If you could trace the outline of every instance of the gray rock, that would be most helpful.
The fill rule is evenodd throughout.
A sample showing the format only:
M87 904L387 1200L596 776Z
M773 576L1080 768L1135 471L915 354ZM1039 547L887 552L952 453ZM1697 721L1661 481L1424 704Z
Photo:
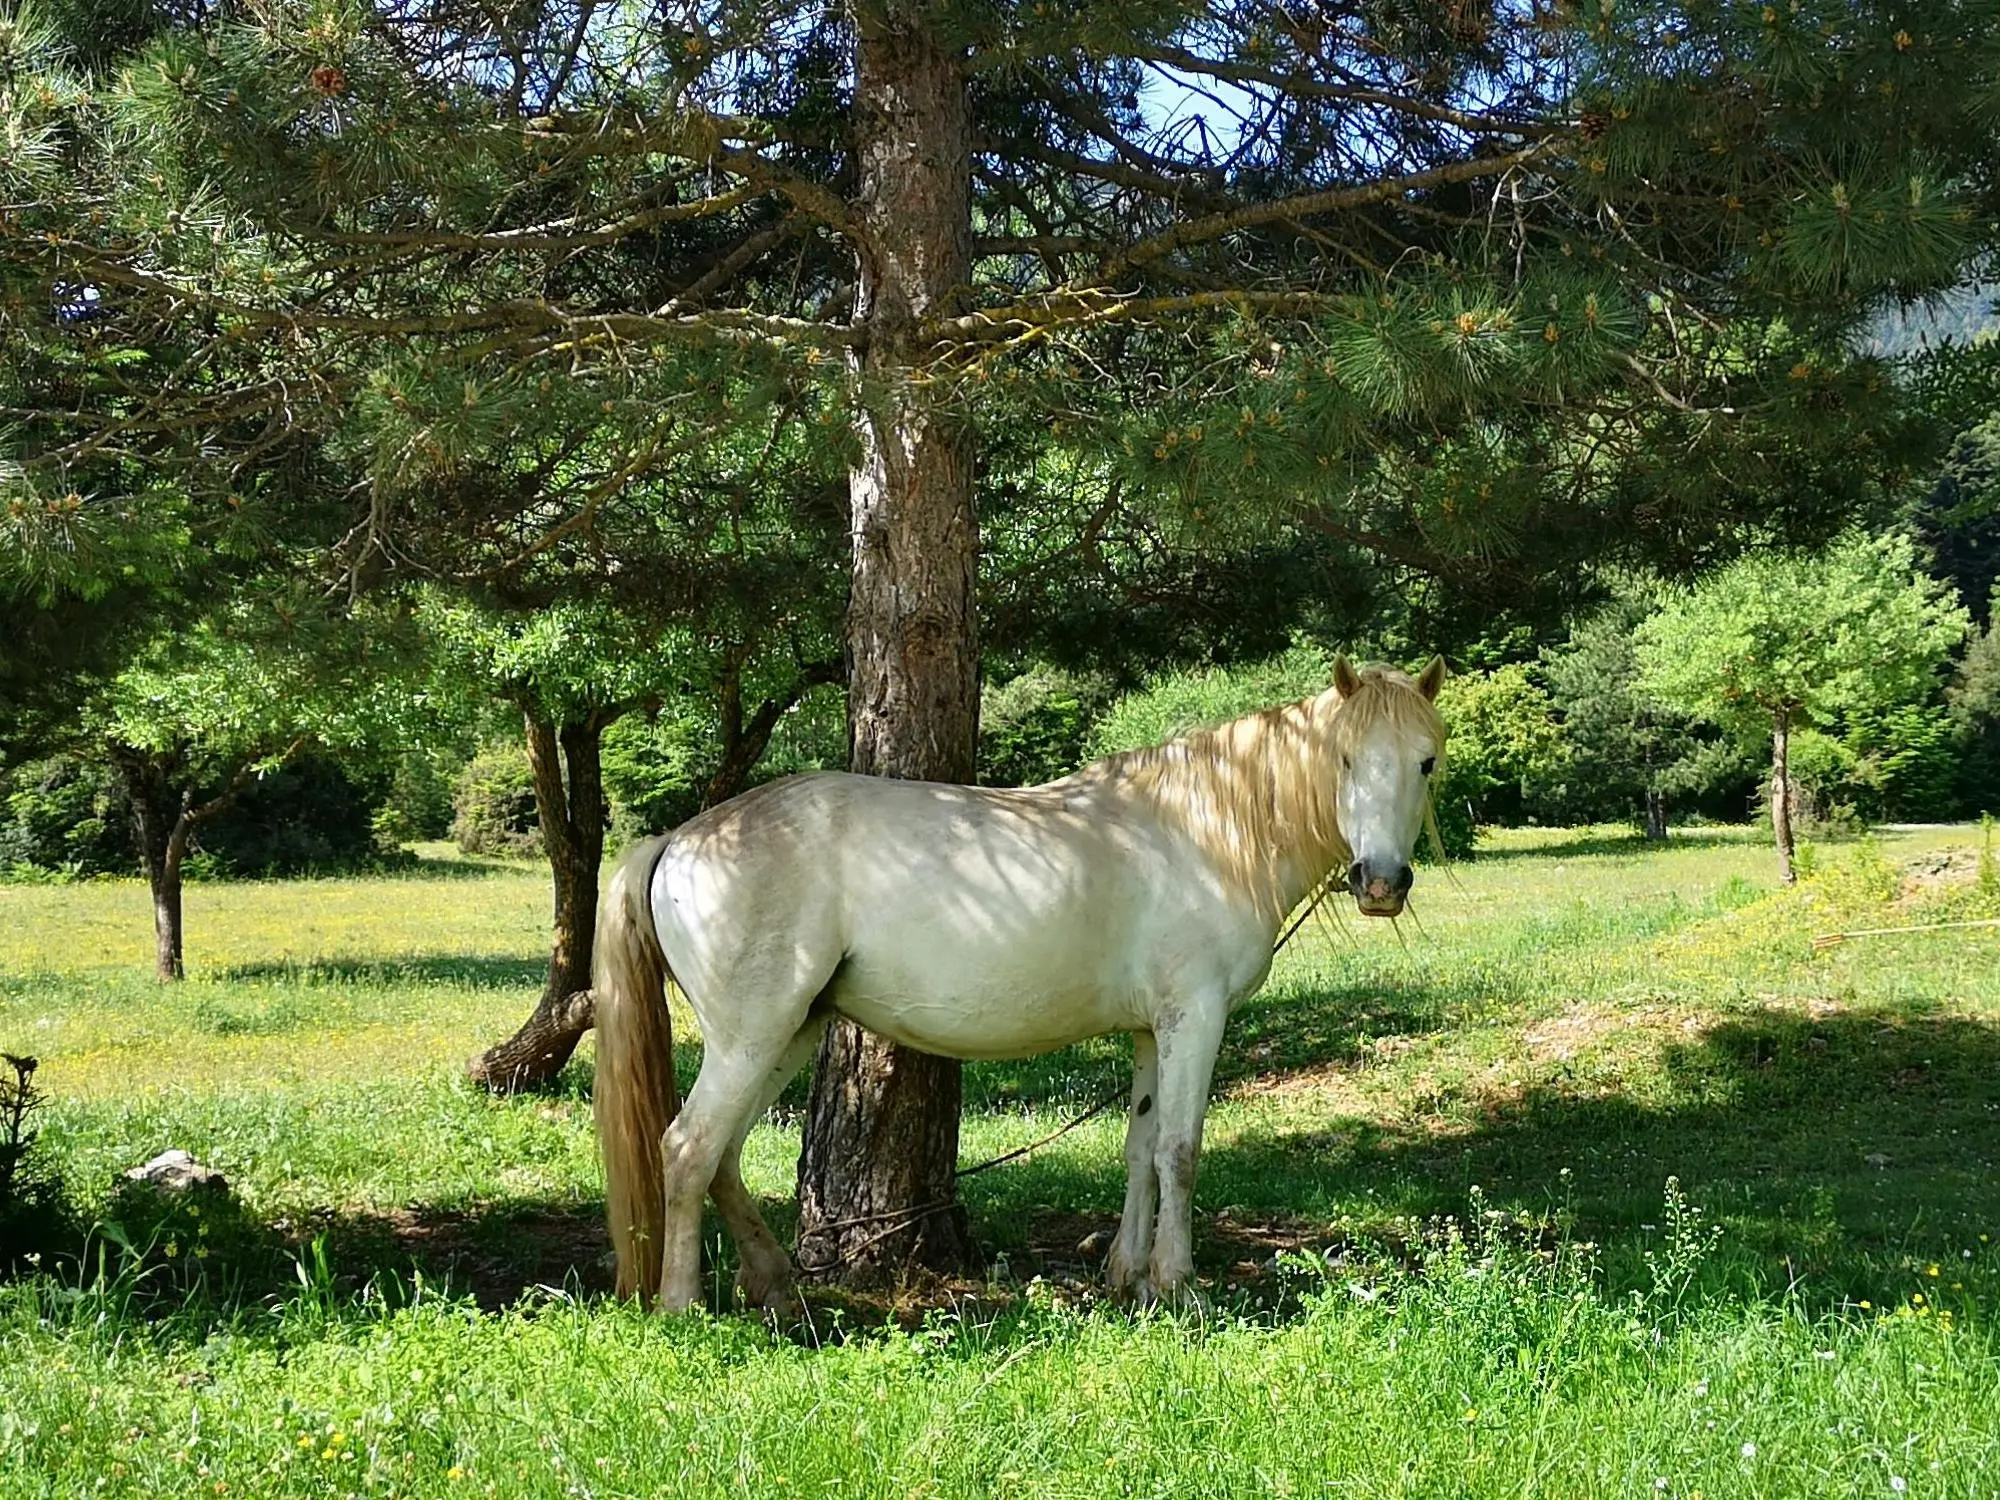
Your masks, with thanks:
M124 1180L166 1194L182 1194L196 1192L224 1194L229 1191L227 1180L220 1172L200 1163L184 1150L170 1148L141 1166L128 1169L123 1173Z

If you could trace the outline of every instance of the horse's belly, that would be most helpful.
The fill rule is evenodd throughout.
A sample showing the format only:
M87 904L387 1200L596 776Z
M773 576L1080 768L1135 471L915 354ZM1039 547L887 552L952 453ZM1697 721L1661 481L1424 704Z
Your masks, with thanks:
M1020 955L987 950L977 941L943 945L929 951L919 946L889 955L852 955L832 984L828 997L839 1012L896 1042L941 1055L965 1058L1019 1057L1049 1051L1082 1039L1145 1024L1113 977L1079 953L1075 962L1052 966L1020 962Z

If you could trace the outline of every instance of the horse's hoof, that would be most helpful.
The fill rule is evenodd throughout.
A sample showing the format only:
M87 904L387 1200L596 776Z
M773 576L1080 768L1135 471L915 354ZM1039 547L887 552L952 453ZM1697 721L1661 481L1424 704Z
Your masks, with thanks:
M788 1322L796 1320L802 1312L802 1304L790 1280L754 1281L739 1277L735 1287L741 1306L761 1312L767 1321Z
M1158 1285L1150 1278L1139 1281L1133 1289L1133 1301L1140 1310L1178 1316L1189 1316L1206 1320L1211 1310L1208 1301L1190 1277Z

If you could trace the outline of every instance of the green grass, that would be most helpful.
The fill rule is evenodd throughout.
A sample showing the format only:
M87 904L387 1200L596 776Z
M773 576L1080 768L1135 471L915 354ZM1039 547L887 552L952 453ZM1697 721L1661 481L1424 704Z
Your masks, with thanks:
M42 1148L85 1214L103 1213L115 1170L176 1144L225 1170L244 1200L243 1223L163 1228L145 1262L0 1289L0 1495L864 1494L1865 1495L1989 1494L2000 1479L2000 1006L2000 931L1974 928L1812 947L1814 933L2000 913L1970 879L1976 831L1946 828L1820 851L1812 879L1779 893L1764 844L1746 830L1693 831L1659 851L1607 830L1505 834L1475 863L1421 874L1416 922L1309 924L1231 1027L1203 1156L1198 1257L1219 1313L1203 1325L1134 1318L1096 1303L1078 1240L1116 1220L1122 1121L1100 1117L1025 1160L966 1179L963 1196L996 1264L987 1277L910 1293L906 1323L869 1332L829 1303L790 1337L746 1321L649 1320L607 1303L585 1053L555 1094L495 1102L462 1085L462 1060L517 1022L539 987L548 895L538 871L500 866L371 879L191 887L187 984L151 982L145 893L132 883L0 887L0 1049L39 1054L50 1103ZM976 1161L1047 1133L1121 1076L1126 1046L1109 1041L969 1071L963 1156ZM746 1172L775 1223L789 1224L798 1092L753 1136Z

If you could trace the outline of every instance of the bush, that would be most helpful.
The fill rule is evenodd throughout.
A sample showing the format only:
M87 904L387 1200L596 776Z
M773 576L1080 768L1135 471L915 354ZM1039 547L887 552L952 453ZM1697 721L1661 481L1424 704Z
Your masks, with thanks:
M1787 764L1794 820L1806 824L1846 825L1855 821L1853 804L1862 760L1844 740L1810 727L1792 730L1788 740ZM1771 787L1768 779L1761 788L1767 809Z
M700 736L696 724L664 714L650 721L633 714L617 721L605 733L602 750L602 768L606 794L612 806L612 843L620 844L677 826L698 811L705 788L697 753Z
M542 847L530 765L525 746L513 741L494 741L481 750L462 768L454 788L452 835L460 850L468 854L540 856Z
M1932 821L1948 819L1958 811L1958 782L1963 740L1945 709L1924 705L1906 705L1856 719L1845 740L1861 759L1856 778L1863 793L1862 806L1868 817Z
M979 756L979 781L986 786L1034 786L1066 775L1089 759L1088 748L1093 725L1113 699L1113 686L1110 677L1041 666L982 692Z
M1155 743L1264 708L1322 693L1332 684L1332 657L1314 645L1301 643L1265 661L1227 668L1214 667L1185 670L1154 679L1146 687L1115 700L1092 727L1087 738L1086 759Z
M392 771L385 796L373 814L373 829L378 846L392 847L413 841L443 839L451 834L453 815L454 755L424 748L404 756Z
M220 810L198 826L195 842L207 873L240 879L345 872L380 865L383 853L375 837L373 814L386 786L325 757L305 757L250 782Z
M1470 851L1470 834L1477 823L1520 823L1533 785L1557 780L1568 763L1568 747L1549 696L1530 676L1527 667L1518 664L1448 678L1437 704L1451 731L1445 771L1434 797L1442 825L1449 816L1455 828L1447 830L1447 848L1456 854ZM1454 844L1454 837L1466 839L1463 845Z
M1951 716L1958 733L1957 798L1962 811L1971 814L2000 810L2000 618L1995 618L1984 634L1974 640L1961 663L1948 696ZM1995 605L2000 607L2000 593L1996 593Z
M72 756L58 756L21 766L0 777L0 868L20 866L79 874L132 873L136 867L130 808L116 772L109 765Z

